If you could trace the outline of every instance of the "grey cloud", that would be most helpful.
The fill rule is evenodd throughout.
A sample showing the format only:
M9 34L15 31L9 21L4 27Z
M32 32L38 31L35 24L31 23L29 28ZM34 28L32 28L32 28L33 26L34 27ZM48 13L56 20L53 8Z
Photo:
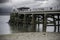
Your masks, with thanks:
M4 3L10 1L8 0L0 0L0 3Z
M46 0L34 0L37 1L48 1Z
M42 3L35 1L26 1L21 3L15 4L15 7L19 7L25 6L30 7L37 7L41 5L42 5ZM20 5L21 6L19 6L19 5Z
M1 7L0 10L0 15L6 15L11 13L12 12L12 8L10 7Z
M48 7L57 6L57 4L60 8L60 0L47 0L47 4L43 3L40 3L41 0L37 1L30 0L32 1L28 0L29 1L25 0L27 1L24 1L20 2L22 1L18 2L17 0L17 3L11 3L12 6L17 7L15 8L24 6L33 7L33 8L36 7ZM8 5L9 5L9 4L8 3ZM13 4L14 5L12 5L12 4Z

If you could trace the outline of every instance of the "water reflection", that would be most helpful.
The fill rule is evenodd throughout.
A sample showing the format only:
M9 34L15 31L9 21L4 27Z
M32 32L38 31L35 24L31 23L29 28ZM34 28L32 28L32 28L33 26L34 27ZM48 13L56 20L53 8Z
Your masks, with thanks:
M24 26L26 24L21 24L17 25L10 24L11 29L13 33L20 32L33 32L37 30L33 28L31 24L27 24L28 25ZM36 27L35 26L35 28L36 28Z

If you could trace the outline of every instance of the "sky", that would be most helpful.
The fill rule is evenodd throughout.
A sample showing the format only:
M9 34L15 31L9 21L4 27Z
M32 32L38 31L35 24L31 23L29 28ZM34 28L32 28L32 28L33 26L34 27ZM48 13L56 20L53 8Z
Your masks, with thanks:
M39 0L38 1L36 0L8 0L4 1L0 1L0 5L2 5L0 7L8 6L13 7L17 7L15 8L24 6L33 7L37 7L42 4L45 3L47 2L44 0L43 1ZM42 2L43 2L44 3L42 3Z
M60 7L60 0L0 0L0 10L4 11L1 9L5 8L8 9L8 8L12 9L10 8L15 8L24 7L22 6L26 7L35 8L48 7L58 7L56 6Z
M42 0L44 1L40 0L0 0L0 4L1 6L0 7L4 7L7 6L12 7L16 7L17 8L18 7L27 6L32 8L37 7L47 7L59 5L60 4L58 4L60 0Z

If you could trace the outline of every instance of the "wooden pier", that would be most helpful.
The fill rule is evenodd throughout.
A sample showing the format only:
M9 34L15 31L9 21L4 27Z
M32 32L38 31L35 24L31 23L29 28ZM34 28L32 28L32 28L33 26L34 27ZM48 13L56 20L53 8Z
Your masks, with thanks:
M20 24L22 24L24 28L24 30L28 31L26 30L28 30L28 26L32 27L31 28L30 32L31 31L32 32L36 32L36 24L38 24L38 33L39 31L39 24L43 24L43 32L47 32L46 31L47 26L54 26L54 32L56 32L56 28L58 27L58 31L59 33L60 21L60 12L48 11L35 11L31 12L23 12L15 13L11 13L14 14L16 17L13 19L15 19L15 23L19 25ZM50 18L54 21L52 21L47 18ZM11 21L12 17L12 15L10 18ZM54 24L52 25L47 25L49 24ZM18 16L16 16L16 15L17 15ZM56 19L56 17L57 17L57 18ZM56 24L56 22L57 22L57 23Z

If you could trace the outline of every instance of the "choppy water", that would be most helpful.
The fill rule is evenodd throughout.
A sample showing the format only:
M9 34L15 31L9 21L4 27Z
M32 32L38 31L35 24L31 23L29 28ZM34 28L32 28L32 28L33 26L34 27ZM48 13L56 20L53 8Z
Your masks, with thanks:
M12 32L11 26L7 23L9 21L10 17L10 15L0 15L0 34L11 34ZM53 32L54 31L54 27L53 26L51 27L47 27L46 31L49 32ZM42 32L42 24L40 24L40 26L39 29L40 27L39 31ZM36 25L36 31L38 31L37 28L38 30L38 25Z

